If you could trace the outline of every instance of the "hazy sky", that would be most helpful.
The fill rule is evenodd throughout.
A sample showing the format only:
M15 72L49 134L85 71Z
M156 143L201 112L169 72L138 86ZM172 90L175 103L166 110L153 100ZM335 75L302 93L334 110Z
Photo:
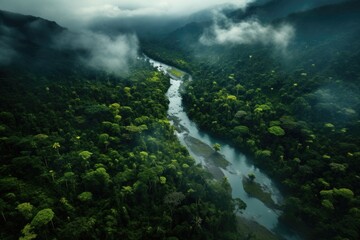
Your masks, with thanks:
M70 28L83 26L94 18L104 17L115 18L128 17L155 16L163 15L168 16L187 14L195 12L215 5L227 3L235 4L240 7L244 7L247 4L257 0L116 0L31 0L0 0L0 9L30 15L39 16L46 19L53 20L66 27Z

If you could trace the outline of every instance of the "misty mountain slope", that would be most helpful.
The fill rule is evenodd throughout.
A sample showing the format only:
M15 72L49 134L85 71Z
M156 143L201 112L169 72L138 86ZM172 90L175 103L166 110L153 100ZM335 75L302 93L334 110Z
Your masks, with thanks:
M294 25L298 36L296 40L300 41L302 40L321 41L334 37L335 38L339 35L351 32L358 32L360 23L360 1L350 1L345 3L325 6L308 11L298 13L294 13L279 21L287 22Z
M147 17L134 17L129 19L125 18L115 19L103 19L96 21L92 22L90 29L94 31L99 32L105 33L109 35L114 35L130 33L136 33L140 37L144 39L150 39L159 38L160 36L164 36L175 29L182 26L182 25L186 24L186 19L182 17L167 17L165 20L161 17Z
M194 13L187 17L187 25L188 23L197 22L207 22L212 20L214 11L215 12L221 12L226 15L232 13L236 7L236 5L230 4L219 4L221 5L216 5L206 9Z
M205 28L210 26L210 22L192 22L176 30L169 34L166 38L166 42L170 43L170 42L174 44L175 47L185 48L183 49L186 50L186 48L192 49L198 45L198 41L202 33Z
M43 48L49 46L55 36L62 33L67 30L61 27L54 22L49 21L36 17L17 14L4 11L0 11L0 38L1 44L13 48L18 49L24 52L27 50L35 54L36 48Z
M238 21L253 17L258 18L259 20L268 22L276 19L285 17L290 14L295 12L299 12L308 11L315 8L325 5L329 5L348 1L350 0L315 0L317 1L309 0L304 0L300 1L296 0L271 0L259 5L258 0L253 3L244 11L240 9L227 14L228 16L237 20Z
M2 12L2 20L0 23L0 31L3 33L0 36L0 64L5 65L20 66L31 71L35 69L44 74L52 73L65 74L78 68L86 68L90 72L94 70L116 73L118 75L124 75L128 74L128 66L136 59L138 52L138 41L136 36L132 34L119 34L111 36L86 30L80 31L70 31L57 25L53 22L34 17L5 12Z
M289 11L284 17L275 17L268 20L263 20L263 22L268 24L271 23L277 25L284 23L288 23L294 26L296 32L295 37L295 41L300 41L321 39L322 40L325 38L334 37L338 34L353 32L358 31L358 23L360 20L360 5L358 1L350 1L343 3L330 5L299 12L299 8L295 8L296 11ZM170 41L177 41L181 43L185 46L188 44L196 44L196 39L199 39L205 30L207 28L211 26L211 22L193 22L182 27L169 34L168 39ZM239 20L234 16L230 16L229 19L235 23ZM263 9L267 12L271 12L269 9ZM258 17L255 13L254 17ZM262 23L261 17L259 18Z
M327 63L346 58L356 58L357 50L360 48L358 39L360 34L360 5L358 1L350 1L348 2L328 5L297 13L293 13L288 16L269 22L259 22L260 26L268 28L280 29L284 24L293 28L294 32L294 36L289 42L288 48L291 58L288 65L290 68L291 64L297 62L293 67L298 68L315 63L320 67L331 70L331 66ZM262 46L258 44L214 44L210 46L205 45L200 42L201 37L208 31L214 28L214 23L208 22L193 22L182 27L174 31L160 41L159 46L164 46L169 49L186 53L184 58L190 58L195 56L225 54L234 51L250 52L259 49L272 49L268 46ZM229 25L235 29L240 26L234 18L225 18ZM338 52L351 48L355 50L350 52L345 56L339 56ZM244 20L244 24L253 24L253 20ZM355 60L352 65L357 64ZM228 29L224 28L225 33Z
M66 64L73 56L74 52L69 54L64 51L60 51L53 46L57 38L68 31L54 22L31 16L26 16L14 13L4 11L0 11L0 51L1 55L0 60L0 64L22 66L24 69L29 68L35 68L40 71L51 70L51 65L59 67ZM46 68L41 67L46 64ZM51 62L47 61L52 58Z
M308 60L315 59L322 59L316 63L320 63L324 60L335 59L337 50L349 48L348 43L353 42L354 48L356 48L358 41L355 41L359 34L359 23L360 9L358 1L318 1L314 2L292 1L270 1L262 5L256 7L256 9L261 9L266 13L273 13L274 8L284 13L278 14L270 18L264 18L256 12L253 11L254 6L250 6L245 13L252 17L239 19L235 13L244 11L240 10L225 14L218 13L213 16L213 21L207 21L196 21L189 23L175 30L164 37L160 36L156 37L149 41L145 39L141 38L143 50L166 62L174 64L187 70L191 69L185 64L178 65L171 57L167 58L162 57L157 53L166 52L160 48L165 47L175 55L183 53L183 58L188 59L195 56L216 55L218 54L223 55L228 52L231 54L232 49L249 52L248 50L264 49L264 46L257 44L245 44L245 45L233 43L229 44L214 44L210 47L200 41L203 36L210 32L214 31L215 26L221 28L221 24L228 25L221 30L235 30L246 24L254 25L256 22L258 26L267 29L272 29L279 32L284 25L292 28L294 32L293 37L289 43L290 53L294 62L304 63ZM267 41L266 36L262 36L262 41ZM159 49L151 53L151 49ZM257 37L252 40L257 42ZM221 33L217 36L221 39ZM146 46L151 44L151 48Z
M360 1L351 1L340 4L325 6L304 12L292 14L278 22L285 22L293 26L296 30L296 35L293 43L289 48L293 58L300 60L298 66L300 68L316 63L318 70L322 69L331 73L336 74L344 79L355 79L359 78L359 74L354 74L354 70L360 67L360 43L358 40L360 37ZM346 69L337 67L344 61L348 62ZM352 71L352 74L346 74Z
M193 12L191 7L187 10L182 10L180 14L168 14L164 16L157 13L142 16L135 13L131 15L131 9L125 10L123 14L119 14L119 16L113 17L104 17L95 19L89 23L89 28L94 31L105 33L109 35L115 35L121 33L134 33L144 41L150 41L165 37L170 33L188 24L203 22L208 22L212 20L214 11L225 13L223 14L231 13L236 6L230 3L220 4L215 4L208 7L206 3L204 3L204 9L196 12Z
M55 22L32 16L27 16L23 15L0 10L0 24L4 27L12 28L12 29L20 31L24 34L24 38L28 40L40 41L40 39L49 40L48 38L57 33L61 32L66 29L60 26Z

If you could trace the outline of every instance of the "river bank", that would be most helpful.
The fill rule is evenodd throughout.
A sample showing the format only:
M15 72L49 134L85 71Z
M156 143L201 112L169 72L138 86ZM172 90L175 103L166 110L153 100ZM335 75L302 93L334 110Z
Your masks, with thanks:
M213 175L215 179L220 179L226 177L232 189L232 194L233 198L240 198L246 203L247 207L239 216L245 224L248 232L259 232L259 228L263 228L263 233L268 232L270 236L262 239L273 239L269 237L275 235L280 239L292 239L297 240L301 238L279 222L279 217L281 213L278 206L282 204L282 196L272 180L252 163L245 155L219 139L213 137L198 129L195 123L190 120L184 110L182 103L181 90L183 82L183 78L186 74L191 82L191 76L180 70L150 59L148 59L150 64L171 77L170 81L171 85L166 94L169 100L168 117L175 129L179 140L188 150L193 158ZM244 179L249 173L254 174L256 184L251 188L247 187L247 191L245 190ZM220 151L216 151L211 147L216 143L220 143L221 147Z

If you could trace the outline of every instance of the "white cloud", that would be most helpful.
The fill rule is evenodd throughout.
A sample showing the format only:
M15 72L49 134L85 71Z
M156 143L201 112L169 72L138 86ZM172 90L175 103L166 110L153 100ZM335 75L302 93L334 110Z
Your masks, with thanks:
M93 17L97 17L120 18L128 18L146 16L160 16L164 14L164 10L160 8L148 7L139 8L135 9L123 8L116 6L108 4L107 5L97 6L87 7L80 10L80 17L84 18L89 20Z
M111 38L107 36L90 32L82 32L84 33L73 35L75 34L67 33L59 37L56 43L56 47L61 48L68 48L76 50L85 50L88 54L81 58L84 64L99 70L102 70L119 75L123 75L127 73L130 61L134 60L137 56L138 52L138 41L135 35L120 35L114 38Z
M83 53L79 60L84 64L95 69L100 70L119 75L126 75L129 69L130 62L135 60L138 55L138 50L139 46L137 37L134 35L119 35L116 37L112 37L87 31L88 32L74 33L68 31L51 36L53 40L48 42L49 46L53 47L60 50L72 50ZM18 57L22 57L22 52L17 52L17 47L22 45L21 40L26 37L16 28L0 25L0 66L10 64ZM33 37L36 38L36 34L42 31L42 21L36 20L27 25L29 31L33 31ZM33 42L37 42L34 38Z
M97 20L101 21L107 18L111 18L115 20L129 18L147 19L144 17L163 16L168 17L172 16L187 15L206 8L221 4L229 3L234 4L238 7L244 7L249 3L256 0L206 0L202 1L186 0L159 0L155 1L143 0L63 0L57 1L53 0L0 0L0 9L19 13L27 15L32 15L55 21L59 24L68 28L73 29L82 30ZM138 50L138 42L136 36L120 36L114 39L106 36L91 33L87 33L73 39L61 39L66 42L76 49L81 46L90 52L90 58L83 61L93 67L100 68L117 73L125 71L130 60L135 57ZM12 51L4 51L3 49L2 54L9 56L15 55Z
M74 0L52 0L0 0L0 9L6 10L23 14L39 16L46 19L53 20L64 26L71 28L79 28L85 25L92 20L100 17L119 18L139 16L169 16L190 14L203 9L216 5L227 3L235 4L239 7L244 7L249 3L256 0L206 0L202 1L186 0L159 0L155 1L143 0Z
M224 45L228 44L243 45L255 44L272 45L282 50L286 49L288 45L294 36L295 35L295 31L293 27L287 24L284 24L278 27L275 27L271 25L265 25L261 23L255 19L248 20L237 23L235 23L228 19L223 15L219 14L215 14L215 18L213 26L207 30L200 38L200 42L205 45L213 45L217 44Z

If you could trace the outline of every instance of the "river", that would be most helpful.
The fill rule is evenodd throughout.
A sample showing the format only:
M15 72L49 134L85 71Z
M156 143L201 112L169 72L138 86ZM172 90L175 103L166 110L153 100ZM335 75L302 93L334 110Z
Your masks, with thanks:
M192 81L192 77L184 72L180 70L146 57L145 60L150 62L150 64L169 76L171 85L166 94L169 100L168 118L176 129L176 133L180 141L188 150L195 161L211 172L214 176L218 178L226 176L231 186L233 198L240 198L248 205L242 213L238 213L241 217L256 222L270 231L281 239L298 240L302 239L298 235L278 221L281 211L270 205L269 202L262 201L245 191L244 186L248 178L248 174L255 174L254 181L257 187L261 187L261 190L271 198L272 205L281 205L283 199L281 194L272 180L252 163L247 157L238 150L227 144L220 139L213 137L198 129L195 123L191 121L184 110L180 90L184 81L182 77L178 78L170 73L170 69L175 69L188 77L187 81ZM221 144L221 149L218 153L214 151L212 147L216 143Z

